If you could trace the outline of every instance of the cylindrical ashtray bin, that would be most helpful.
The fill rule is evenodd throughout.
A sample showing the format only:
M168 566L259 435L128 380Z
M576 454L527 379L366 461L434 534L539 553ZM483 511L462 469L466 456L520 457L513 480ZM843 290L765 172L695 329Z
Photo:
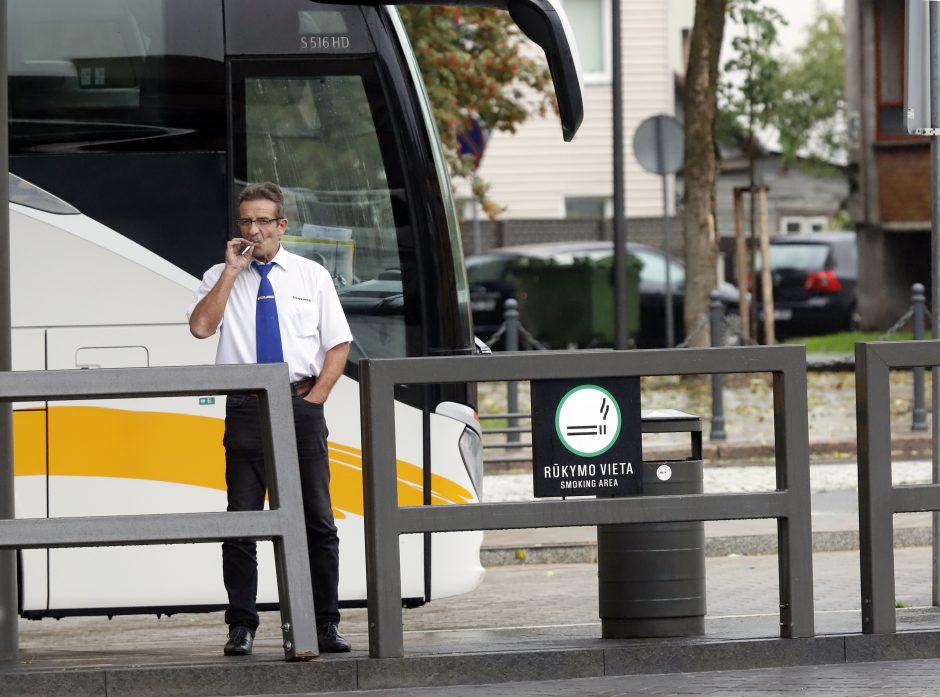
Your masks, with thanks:
M599 611L603 638L669 637L703 635L706 608L705 589L704 522L622 524L598 526ZM684 460L643 462L643 496L691 494L703 493L703 467L700 457Z

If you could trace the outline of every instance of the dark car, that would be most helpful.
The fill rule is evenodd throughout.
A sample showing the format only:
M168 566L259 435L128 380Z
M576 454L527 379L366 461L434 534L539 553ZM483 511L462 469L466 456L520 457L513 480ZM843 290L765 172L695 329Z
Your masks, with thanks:
M549 243L499 248L466 259L475 334L485 341L489 341L504 322L504 304L506 299L515 297L520 303L520 314L524 325L532 310L525 307L526 297L520 290L520 273L527 267L540 263L561 266L573 265L581 261L594 262L601 271L600 285L606 294L608 303L612 302L612 271L613 243L601 241ZM636 243L628 243L628 253L639 263L639 328L630 335L640 349L666 346L665 315L666 269L669 264L673 301L674 338L677 343L684 339L683 308L684 304L685 266L676 259L667 256L659 249ZM570 323L583 322L592 309L588 291L579 289L578 303L579 311L568 318ZM721 298L729 312L737 312L738 300L737 288L727 283L722 283L720 288ZM551 348L565 348L568 342L560 341L548 329L536 333L535 338ZM597 341L585 345L610 345L612 337ZM561 287L556 290L560 297L570 293L570 288ZM496 341L494 347L503 348L502 341Z
M770 242L770 265L774 306L775 333L777 338L806 336L851 330L858 326L857 302L858 264L856 236L854 232L822 232L811 234L773 238ZM758 291L755 295L760 300L760 273L758 273Z

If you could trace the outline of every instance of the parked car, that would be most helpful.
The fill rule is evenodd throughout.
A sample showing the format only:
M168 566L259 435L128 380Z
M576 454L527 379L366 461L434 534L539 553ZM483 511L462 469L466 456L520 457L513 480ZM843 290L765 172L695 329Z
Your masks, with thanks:
M804 235L786 236L770 239L770 265L774 305L774 325L777 338L807 336L855 329L858 325L857 299L858 261L856 236L854 232L822 232ZM759 272L756 299L761 299ZM763 310L758 315L763 318Z
M509 297L518 300L523 324L532 311L524 306L528 298L520 290L520 276L527 268L531 274L533 266L572 266L585 261L594 263L605 274L597 292L605 292L608 303L612 303L613 276L612 272L613 242L585 241L581 242L549 243L499 248L466 259L475 334L485 341L490 340L504 322L504 303ZM674 333L676 344L684 339L683 309L684 305L685 267L680 261L653 247L637 243L628 243L628 252L639 266L639 325L630 335L640 349L666 346L665 316L666 268L669 263L673 300ZM569 323L581 322L592 309L587 287L575 292L578 310L568 316ZM738 291L732 284L722 283L719 292L728 312L738 313ZM567 342L560 341L551 327L534 333L536 339L552 348L565 348ZM555 290L554 301L570 301L572 293L570 286L562 285ZM612 344L612 334L605 339L596 340L585 345L600 346ZM495 348L503 348L501 340L493 343Z

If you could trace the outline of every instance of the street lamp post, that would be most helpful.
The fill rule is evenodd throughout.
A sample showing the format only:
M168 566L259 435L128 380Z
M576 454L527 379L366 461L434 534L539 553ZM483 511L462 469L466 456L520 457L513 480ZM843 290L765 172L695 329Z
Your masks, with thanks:
M622 87L621 14L621 0L612 0L612 72L613 190L614 292L614 311L615 347L620 350L629 348L630 343L627 292L626 247L624 173Z

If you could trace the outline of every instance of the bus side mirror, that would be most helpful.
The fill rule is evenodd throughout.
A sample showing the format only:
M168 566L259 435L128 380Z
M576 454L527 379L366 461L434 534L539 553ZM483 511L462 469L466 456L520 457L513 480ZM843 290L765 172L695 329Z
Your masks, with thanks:
M583 120L584 113L580 64L571 30L559 0L330 0L331 4L376 6L389 4L398 5L418 4L463 7L487 7L506 10L523 33L544 50L552 78L558 104L563 136L566 142L572 140Z
M573 37L565 13L550 0L508 0L507 7L511 17L523 33L544 50L552 77L558 104L564 139L567 142L573 139L583 119L582 83L578 58L573 47Z

